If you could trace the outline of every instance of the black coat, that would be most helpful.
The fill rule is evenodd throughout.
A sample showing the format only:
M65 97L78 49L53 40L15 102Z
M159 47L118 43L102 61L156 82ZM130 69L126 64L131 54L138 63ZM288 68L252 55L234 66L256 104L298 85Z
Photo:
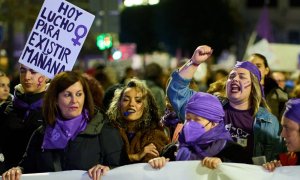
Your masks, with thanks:
M216 156L220 158L224 162L230 162L241 163L252 164L252 157L248 156L249 153L247 153L245 148L238 144L232 141L227 141L227 142L225 146Z
M274 114L277 118L279 120L279 124L280 124L281 118L283 113L285 109L285 104L288 100L289 99L288 95L289 94L279 87L275 80L274 80L270 78L265 78L265 83L264 88L265 98L271 110L272 114Z
M21 159L26 149L29 140L32 134L37 128L43 124L41 107L34 110L29 110L27 116L25 116L27 109L21 108L16 108L11 101L6 107L4 111L0 115L0 148L5 156L5 160L6 170L14 166L17 166ZM21 91L16 90L15 94L18 98L27 103L30 104L39 100L44 97L44 92L35 94L26 94L19 92Z
M51 172L65 170L87 170L97 164L100 164L108 166L119 166L127 163L128 157L124 148L124 145L118 130L111 126L108 122L104 122L103 114L98 113L88 124L86 129L76 137L73 141L69 140L67 147L64 149L47 150L41 148L44 135L45 127L41 127L36 130L32 136L22 162L19 165L24 169L24 173Z

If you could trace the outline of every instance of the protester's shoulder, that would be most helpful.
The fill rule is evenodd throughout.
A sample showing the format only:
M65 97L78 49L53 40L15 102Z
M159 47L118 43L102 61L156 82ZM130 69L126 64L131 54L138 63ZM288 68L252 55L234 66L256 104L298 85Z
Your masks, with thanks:
M12 112L14 108L13 107L13 102L11 101L6 101L8 102L4 102L1 106L2 111L3 110L4 115L7 114L11 113Z
M266 86L265 88L267 92L266 93L266 97L269 98L273 98L275 97L280 100L287 100L288 98L288 93L279 87L275 80L274 80L271 78L267 78L265 82Z
M278 99L282 101L282 100L287 101L289 97L288 98L288 93L284 91L284 90L279 87L275 89L276 94L278 95Z
M11 101L4 101L6 102L2 102L0 105L0 112L1 114L5 112L8 105L11 104Z
M277 117L270 112L264 107L259 107L258 113L257 111L255 118L256 117L258 119L264 120L270 122L278 122Z
M46 129L45 125L43 125L39 126L35 131L34 130L31 136L31 141L41 141L43 138L45 133L45 129Z
M106 118L105 117L104 112L103 114L100 110L96 109L95 108L95 113L93 117L91 119L83 133L84 134L94 135L99 134L102 130L104 126L107 122Z

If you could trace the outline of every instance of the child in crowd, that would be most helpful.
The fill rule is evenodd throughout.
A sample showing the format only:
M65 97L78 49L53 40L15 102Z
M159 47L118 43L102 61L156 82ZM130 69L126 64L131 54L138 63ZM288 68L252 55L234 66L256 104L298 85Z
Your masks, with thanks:
M215 168L220 162L224 161L246 163L251 163L251 157L248 157L244 148L233 141L229 132L225 129L224 120L224 116L225 114L222 105L218 99L218 98L210 94L201 92L196 92L189 100L186 106L186 120L182 130L179 136L179 148L176 157L176 161L187 160L203 160L202 163L209 168ZM169 161L168 157L160 157L149 160L149 164L154 168L161 168ZM236 156L236 154L244 154L240 156Z

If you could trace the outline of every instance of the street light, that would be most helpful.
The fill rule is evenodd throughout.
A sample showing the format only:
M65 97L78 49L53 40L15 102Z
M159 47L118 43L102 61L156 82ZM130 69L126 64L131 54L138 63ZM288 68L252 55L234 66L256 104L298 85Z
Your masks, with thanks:
M96 44L99 49L101 50L105 50L111 48L113 44L112 41L112 36L108 33L103 33L99 35L98 35L96 40Z
M146 5L154 5L159 3L159 0L125 0L124 2L124 6L129 7L133 6Z

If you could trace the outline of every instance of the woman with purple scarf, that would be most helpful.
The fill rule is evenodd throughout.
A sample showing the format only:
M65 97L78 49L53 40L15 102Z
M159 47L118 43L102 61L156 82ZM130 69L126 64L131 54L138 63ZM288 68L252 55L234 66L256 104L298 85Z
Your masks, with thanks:
M236 156L236 154L244 154L245 150L243 147L233 142L229 132L225 128L223 119L225 114L222 105L217 97L207 93L197 92L189 100L186 106L185 123L181 132L179 135L179 148L176 157L176 161L193 160L203 160L202 162L206 167L214 168L222 161L238 162L243 163L250 163L252 159L248 156ZM150 160L149 163L153 168L160 168L164 166L166 162L165 157L161 157Z
M127 163L127 155L120 135L117 129L113 128L104 118L103 114L95 108L92 95L89 86L87 82L80 73L72 72L62 72L54 77L45 95L43 107L43 114L46 124L38 128L33 134L30 140L25 154L18 167L11 168L2 175L3 180L8 179L20 179L21 173L28 173L51 172L69 170L87 170L89 175L93 179L97 179L108 171L110 167L119 166Z

